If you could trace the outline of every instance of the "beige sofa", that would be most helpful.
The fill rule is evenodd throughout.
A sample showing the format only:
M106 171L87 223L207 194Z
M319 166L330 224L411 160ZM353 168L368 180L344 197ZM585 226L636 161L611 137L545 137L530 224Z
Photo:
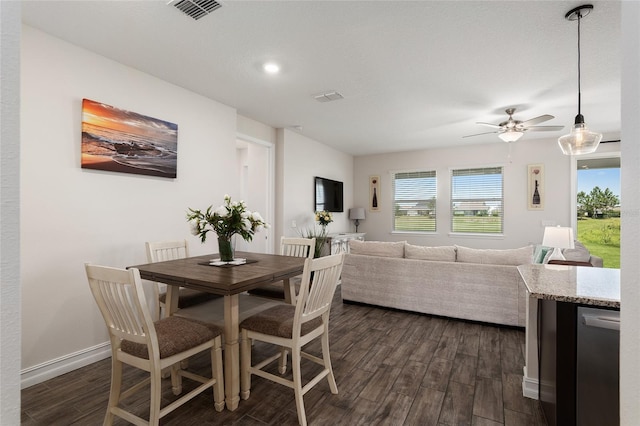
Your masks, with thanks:
M341 294L344 301L356 302L442 316L521 327L525 327L526 289L517 270L518 265L536 262L543 263L547 251L533 246L503 250L475 249L458 246L428 247L411 245L405 242L349 241L350 253L346 254L342 274ZM567 259L578 261L590 261L596 266L602 266L602 259L590 255L585 247L576 241L576 249L565 253Z
M525 326L526 290L517 270L517 265L533 262L533 246L509 250L480 250L457 246L437 247L414 246L404 243L350 241L350 253L346 255L343 268L341 289L343 300L363 303L423 313L521 327Z

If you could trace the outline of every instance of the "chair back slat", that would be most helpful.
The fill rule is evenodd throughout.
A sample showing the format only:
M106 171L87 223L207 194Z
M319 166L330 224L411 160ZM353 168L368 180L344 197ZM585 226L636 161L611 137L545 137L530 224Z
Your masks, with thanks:
M315 249L315 238L307 239L309 238L303 238L281 237L280 254L287 256L298 257L313 258L314 253Z
M296 307L296 312L294 320L294 328L323 314L329 310L338 283L342 268L344 256L343 253L316 259L306 259L299 298Z
M110 334L119 338L141 343L149 343L153 332L152 318L145 301L138 269L124 270L92 265L85 265L86 271L91 291L104 319Z
M175 240L177 241L147 242L146 243L147 258L150 263L185 258L189 256L188 251L187 240Z

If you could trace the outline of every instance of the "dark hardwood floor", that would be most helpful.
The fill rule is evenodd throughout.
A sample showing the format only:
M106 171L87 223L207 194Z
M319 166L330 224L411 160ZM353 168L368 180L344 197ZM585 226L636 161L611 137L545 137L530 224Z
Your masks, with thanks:
M304 396L309 425L466 425L483 426L506 425L546 425L538 402L522 396L522 370L524 363L524 330L462 321L366 306L342 303L338 289L331 311L330 334L332 362L339 390L339 395L332 395L325 379ZM22 425L99 425L103 422L110 382L110 358L22 390ZM161 420L162 425L297 425L297 419L293 390L254 376L250 399L241 402L237 410L218 413L213 408L212 392L207 391ZM148 392L125 402L144 417L148 406ZM274 349L262 343L255 343L253 351L254 360L266 357ZM190 368L207 371L208 367L207 356L199 355L190 360ZM125 383L144 376L138 370L125 367ZM173 399L168 378L163 385L165 403ZM303 373L311 373L319 367L304 360ZM306 348L311 353L320 353L320 344L313 343ZM128 424L118 418L115 425ZM191 383L184 379L185 390Z

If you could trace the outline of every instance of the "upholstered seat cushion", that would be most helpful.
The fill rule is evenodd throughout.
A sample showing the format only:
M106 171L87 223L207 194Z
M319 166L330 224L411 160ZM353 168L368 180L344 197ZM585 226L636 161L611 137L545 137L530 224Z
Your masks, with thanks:
M269 335L287 338L292 338L293 324L293 320L295 312L295 306L282 304L268 309L252 316L241 322L240 328ZM301 334L303 336L322 325L322 318L316 318L307 322L302 325Z
M222 334L222 330L215 325L207 323L175 316L171 316L154 323L158 340L161 359L166 358L189 349L213 339ZM121 346L122 351L141 358L149 359L148 350L146 344L139 343L123 340Z
M179 294L178 309L182 309L197 305L223 296L191 289L184 288L180 288ZM162 293L159 297L160 303L165 304L166 302L166 293Z

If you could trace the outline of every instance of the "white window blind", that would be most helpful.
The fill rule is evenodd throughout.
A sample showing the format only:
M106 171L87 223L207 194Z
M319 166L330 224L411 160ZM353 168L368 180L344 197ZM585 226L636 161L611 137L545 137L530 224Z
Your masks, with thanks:
M498 234L503 232L503 167L487 167L485 168L459 169L451 171L451 232L490 234Z
M437 184L435 171L416 171L414 172L399 172L392 175L393 179L392 186L393 194L394 222L393 231L399 231L426 232L432 232L436 230L436 196Z

